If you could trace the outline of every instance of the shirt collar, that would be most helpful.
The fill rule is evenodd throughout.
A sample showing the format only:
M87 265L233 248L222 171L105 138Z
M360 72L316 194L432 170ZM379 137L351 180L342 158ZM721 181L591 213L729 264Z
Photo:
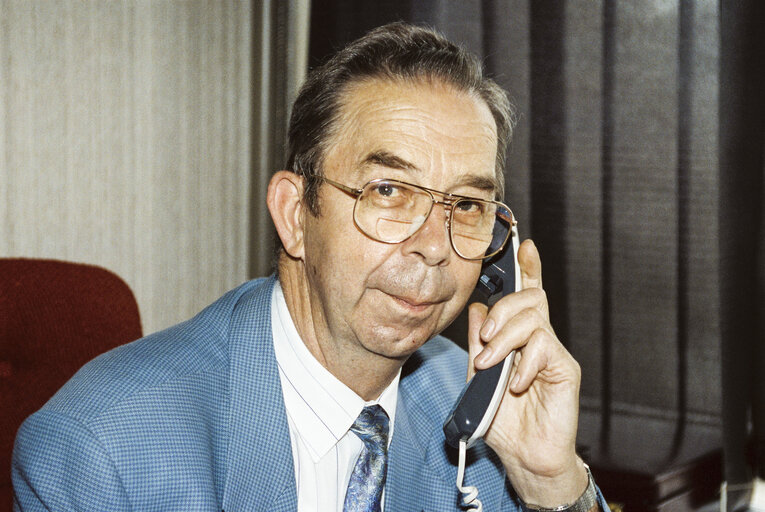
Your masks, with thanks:
M389 443L392 438L400 375L399 371L377 400L366 402L351 389L339 380L318 361L303 343L291 318L281 286L277 280L273 291L271 313L274 346L277 363L282 374L283 390L286 410L299 434L308 447L314 461L318 461L346 434L364 407L368 405L379 404L386 412L390 419Z

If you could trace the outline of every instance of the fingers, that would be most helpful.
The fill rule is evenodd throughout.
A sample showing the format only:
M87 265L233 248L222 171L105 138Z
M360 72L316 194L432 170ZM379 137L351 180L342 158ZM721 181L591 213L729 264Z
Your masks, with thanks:
M532 240L527 239L519 246L517 258L521 270L522 286L524 289L533 288L542 288L542 275L541 260L537 249Z
M541 261L536 247L531 240L525 240L519 248L518 257L522 280L522 290L504 297L489 310L482 304L472 304L469 309L469 322L468 343L470 360L468 378L472 377L475 371L488 368L500 362L514 350L518 350L510 385L511 392L519 393L527 389L538 375L545 370L560 369L561 372L552 371L549 375L570 375L578 370L578 365L561 344L550 324L547 298L542 286Z
M509 332L503 340L501 352L509 354L512 350L516 350L515 354L514 366L508 386L511 392L519 394L527 390L536 378L551 383L556 383L567 381L577 383L580 379L580 372L579 365L563 346L551 330L541 327L534 328L534 319L520 320L518 323L528 322L528 327L509 326ZM469 367L470 377L474 372L473 367L480 370L490 367L495 363L489 363L484 367L477 358ZM504 336L501 331L497 336Z
M538 311L546 322L549 318L548 311L549 311L546 293L540 288L528 288L504 297L497 302L489 312L485 319L480 332L482 338L485 342L489 342L495 335L498 331L498 328L506 323L512 318L525 310L530 309Z
M554 336L554 332L549 323L549 319L546 295L544 291L538 288L531 288L508 295L495 304L493 308L481 318L482 323L478 332L479 339L474 348L479 349L479 341L483 348L479 353L475 352L475 364L478 369L484 369L490 367L504 359L512 350L522 347L535 330L542 328L548 331ZM470 330L469 337L475 334Z
M480 329L484 322L488 313L488 309L486 305L479 303L472 303L468 309L468 352L469 358L468 373L467 377L469 381L475 373L474 361L475 357L482 351L484 345L480 337Z
M484 345L483 350L475 357L474 364L478 370L490 367L504 359L511 351L521 348L528 344L537 331L546 332L552 339L556 339L555 335L546 318L538 308L526 308L510 316L506 321L494 322L491 317L494 311L490 312L483 326L491 325L495 330L485 333L483 329L479 332L481 341Z
M567 381L574 382L579 382L580 369L578 364L552 334L542 328L532 333L522 351L516 353L516 367L509 384L510 391L517 394L524 392L532 383L536 379L542 379L552 383Z

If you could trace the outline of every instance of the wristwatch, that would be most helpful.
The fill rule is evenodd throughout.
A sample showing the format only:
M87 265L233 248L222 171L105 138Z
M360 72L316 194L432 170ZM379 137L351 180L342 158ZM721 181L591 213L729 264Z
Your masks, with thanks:
M588 478L588 485L584 492L574 503L562 505L554 508L548 508L527 504L521 501L521 505L524 512L589 512L597 503L597 494L595 484L589 466L584 463Z

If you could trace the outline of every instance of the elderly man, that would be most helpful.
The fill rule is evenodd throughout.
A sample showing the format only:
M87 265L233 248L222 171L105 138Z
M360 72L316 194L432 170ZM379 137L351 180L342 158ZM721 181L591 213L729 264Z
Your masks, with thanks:
M478 488L486 510L606 510L586 467L575 452L580 374L578 365L562 346L549 323L539 258L533 243L525 241L518 252L523 288L492 306L471 305L469 317L469 356L439 334L466 304L477 281L501 203L505 149L511 134L510 109L504 92L483 74L477 59L434 32L400 23L377 29L345 48L310 76L295 103L289 131L289 168L273 174L266 199L279 237L278 277L254 280L230 292L188 322L114 350L86 365L45 407L27 420L19 432L12 466L17 510L338 510L461 510L463 498L455 485L454 450L445 443L442 424L468 375L496 364L518 348L510 382L484 441L472 448L464 479Z

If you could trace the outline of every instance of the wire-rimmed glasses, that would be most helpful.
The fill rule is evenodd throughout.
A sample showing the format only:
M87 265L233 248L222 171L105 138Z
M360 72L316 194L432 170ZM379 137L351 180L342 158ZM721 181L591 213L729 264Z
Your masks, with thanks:
M441 204L448 212L447 227L451 244L456 253L464 259L473 260L486 259L498 253L505 245L516 222L511 210L501 202L450 194L393 179L373 179L359 189L347 186L322 176L313 175L352 196L356 199L353 214L354 222L361 231L372 239L385 243L401 243L415 234L424 224L435 204ZM437 201L436 194L443 199Z

